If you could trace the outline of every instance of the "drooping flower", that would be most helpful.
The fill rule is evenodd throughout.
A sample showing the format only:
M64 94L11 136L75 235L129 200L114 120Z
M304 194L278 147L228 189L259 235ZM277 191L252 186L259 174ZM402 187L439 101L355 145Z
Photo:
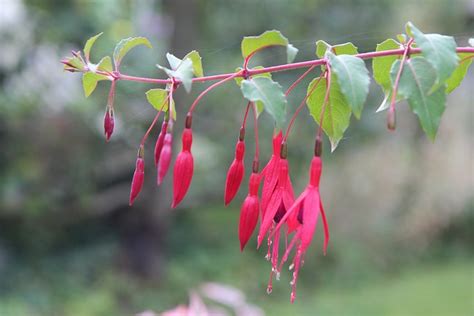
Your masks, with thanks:
M243 159L245 151L244 134L244 130L242 127L240 134L235 150L235 157L227 173L226 182L225 187L224 200L226 206L230 203L235 196L239 189L243 178L244 172L244 164Z
M161 151L160 158L158 162L158 169L157 184L159 185L161 184L169 169L170 164L172 156L172 145L173 137L171 131L167 131L165 135L163 143L163 147Z
M329 231L326 217L320 196L319 185L322 167L322 162L320 157L314 156L311 162L310 173L310 179L308 185L295 202L283 217L275 229L274 235L280 231L282 224L290 218L295 217L299 224L296 230L296 233L285 252L278 269L281 270L282 265L285 263L292 249L296 246L296 253L290 268L294 268L293 277L291 283L292 287L291 296L291 302L294 302L296 295L296 286L298 275L305 253L312 241L315 231L319 214L323 222L325 238L323 250L325 254L326 252L329 240Z
M263 180L262 193L261 206L263 214L265 212L269 201L272 194L276 186L278 178L278 165L280 158L280 154L282 138L282 131L273 136L273 152L271 157L269 161L262 171Z
M162 124L161 130L158 137L155 145L154 154L155 168L156 166L157 169L160 158L163 147L165 135L166 135L168 126L168 120L164 120Z
M136 167L133 175L130 194L129 204L131 207L133 203L136 198L140 192L142 188L144 180L144 148L142 144L139 149L136 161Z
M104 124L103 122L104 128L104 132L106 139L107 143L109 141L114 129L114 111L112 107L108 106L107 106L104 117Z
M182 151L178 155L176 159L174 167L173 188L173 197L172 208L175 208L182 200L186 194L189 188L192 179L194 166L193 157L191 152L192 140L192 131L191 127L192 117L188 114L184 131L182 137Z
M242 205L241 209L239 225L239 233L240 247L241 251L242 251L250 238L256 226L258 220L259 212L259 202L258 193L261 177L261 175L253 171L249 180L249 192Z

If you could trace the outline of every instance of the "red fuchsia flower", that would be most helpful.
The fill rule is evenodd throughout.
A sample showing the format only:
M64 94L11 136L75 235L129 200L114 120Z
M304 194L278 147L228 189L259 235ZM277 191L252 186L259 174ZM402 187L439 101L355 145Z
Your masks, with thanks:
M189 188L192 179L193 173L193 157L191 152L192 140L192 131L191 126L192 120L192 116L188 113L186 120L185 128L183 132L182 139L182 150L179 154L176 160L174 168L173 187L173 197L172 208L175 208L182 200L186 194Z
M113 108L112 108L109 106L107 106L104 117L104 132L106 139L106 141L109 141L114 129L114 113Z
M226 206L230 203L235 196L239 189L243 178L244 172L244 164L243 159L245 151L245 145L244 141L245 129L241 128L239 139L236 145L235 152L235 157L227 173L226 182L225 187L224 200Z
M240 247L241 251L242 251L250 238L256 226L258 220L259 212L259 202L258 193L261 177L261 175L255 172L252 172L249 182L249 192L242 205L241 209L239 227L239 233Z
M156 142L154 152L154 156L155 166L157 169L160 158L163 147L164 141L165 136L167 132L168 122L169 121L165 119L162 124L162 127Z
M280 154L282 138L282 130L278 134L274 135L273 140L273 152L271 157L269 161L262 171L263 178L262 195L261 203L262 213L265 213L268 203L273 192L276 186L278 178L278 167L280 158Z
M144 180L144 158L143 160L144 152L144 148L142 144L139 149L136 162L136 166L132 180L131 187L129 203L130 207L140 192L142 188Z
M275 229L274 235L280 230L283 223L291 217L295 217L299 224L296 230L296 233L285 252L279 267L279 271L286 261L292 249L297 245L297 249L292 263L290 269L294 268L293 277L291 283L292 287L291 298L291 302L294 302L296 295L296 285L300 268L306 251L310 245L315 232L318 217L320 214L323 222L325 238L323 250L325 255L329 240L329 230L319 191L319 185L322 167L322 162L320 157L316 156L311 160L310 177L309 184L297 199L291 208L287 212Z
M173 137L171 131L167 131L164 138L163 145L160 155L160 158L158 162L158 169L157 184L159 185L161 184L169 169L170 164L172 156L172 145Z

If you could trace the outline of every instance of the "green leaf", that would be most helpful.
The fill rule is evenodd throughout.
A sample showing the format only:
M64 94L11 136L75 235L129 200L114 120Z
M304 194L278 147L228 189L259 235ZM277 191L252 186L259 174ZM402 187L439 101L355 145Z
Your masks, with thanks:
M88 39L84 47L84 54L87 62L89 62L90 58L90 51L95 42L103 33L103 32L100 33Z
M66 58L67 62L75 68L80 70L84 69L85 65L80 58L73 56L75 57L70 57ZM64 68L68 68L69 67L68 65L64 65Z
M267 72L269 73L264 73L253 75L252 78L263 77L270 78L271 80L272 76L271 73ZM238 86L240 86L242 81L245 80L241 77L237 77L234 79ZM265 68L262 66L257 66L250 69L248 70L254 70L261 69ZM239 67L237 69L236 67L236 72L238 72L242 70L244 68Z
M372 66L373 76L376 82L381 86L383 90L385 95L384 99L382 103L376 111L379 112L388 108L390 104L392 85L390 75L390 71L393 64L401 56L393 55L388 56L378 57L372 59ZM399 43L392 39L388 39L377 45L376 52L401 48Z
M349 126L351 114L351 109L344 96L338 83L337 76L333 74L332 78L328 103L324 112L322 127L327 136L329 137L331 144L332 151L335 150L345 131ZM316 78L308 85L307 93L313 90L306 102L311 115L318 124L320 124L321 114L323 107L324 99L326 91L326 84L325 80L321 80L316 88L312 90L318 79Z
M177 70L180 65L182 61L182 60L178 58L172 54L170 53L166 53L166 57L172 70Z
M473 47L474 47L474 38L470 38L468 41L469 45Z
M97 65L97 70L109 72L112 72L113 70L111 58L108 56L104 56Z
M434 68L436 71L435 75L437 79L433 84L431 92L435 90L442 85L451 75L457 66L458 62L458 57L456 53L456 43L453 37L436 34L424 34L409 21L406 26L407 30L407 33L414 37L416 44L422 49L422 54L426 59Z
M335 45L331 45L324 41L320 40L316 42L316 55L320 58L326 57L325 56L325 54L328 49L331 49L334 54L337 55L345 54L350 55L354 55L358 53L357 47L352 43L351 42Z
M361 113L369 91L370 80L368 71L363 60L357 57L349 55L340 55L338 56L328 51L328 55L332 71L336 76L341 90L357 119L360 119Z
M429 138L433 141L435 138L442 114L444 113L446 97L444 86L432 93L429 93L436 80L436 71L426 59L420 56L406 60L400 79L397 93L407 99L411 109L418 117L422 127ZM391 74L392 82L394 82L401 62L398 59L392 66Z
M407 36L404 34L397 34L397 36L396 36L399 42L404 44L407 43Z
M108 80L107 76L100 75L93 72L87 72L83 74L82 80L84 93L86 97L90 96L95 89L99 80Z
M201 58L200 54L195 50L194 50L190 52L182 59L186 59L188 58L192 61L193 71L194 75L197 77L201 77L204 75L203 70Z
M264 104L265 111L269 113L275 120L277 127L282 128L286 119L286 107L287 101L280 85L269 78L265 77L257 77L241 81L241 89L244 96L247 100L255 102L260 101Z
M454 90L460 85L466 74L468 69L470 66L472 62L472 56L474 56L472 53L459 53L458 55L460 62L450 77L447 79L446 84L446 93L450 93ZM468 57L471 56L470 58Z
M133 48L139 45L144 45L150 48L152 47L151 42L150 44L149 40L144 37L132 37L130 38L124 39L119 42L116 46L113 55L114 62L117 70L124 56Z
M290 45L288 39L276 30L267 31L258 36L250 36L244 37L241 43L241 47L242 55L245 58L260 49L265 47L272 46L283 46L287 47L287 55L288 63L291 63L294 59L298 51L294 46Z
M173 77L179 79L188 93L191 91L193 72L193 65L191 60L192 59L188 58L181 61L177 67L177 69L173 70L167 68L160 65L155 65L160 69L164 71L169 77ZM177 58L170 54L166 54L173 56L171 57L173 65L175 65L173 58Z

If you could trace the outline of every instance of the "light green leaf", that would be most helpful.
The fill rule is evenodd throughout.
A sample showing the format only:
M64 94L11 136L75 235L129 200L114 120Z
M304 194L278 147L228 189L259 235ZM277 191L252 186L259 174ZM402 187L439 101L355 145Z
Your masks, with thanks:
M267 31L258 36L248 36L243 39L241 43L241 47L242 55L245 58L260 49L265 47L272 46L283 46L287 47L288 64L294 60L294 59L298 50L294 47L292 45L290 46L288 39L276 30Z
M193 72L193 67L192 62L190 58L185 59L181 61L181 62L176 70L172 70L167 68L160 65L156 65L159 69L163 70L170 78L173 77L179 79L188 93L191 91Z
M442 85L451 75L457 66L458 62L458 57L456 53L456 43L453 37L436 34L424 34L409 21L406 26L407 33L414 37L416 44L422 49L422 54L426 59L434 68L437 72L435 74L437 79L430 88L432 92Z
M316 55L320 58L326 57L325 56L325 54L328 49L331 49L334 54L337 55L345 54L350 55L354 55L358 53L357 47L352 43L351 42L335 45L331 45L324 41L320 40L316 42Z
M133 37L125 39L122 40L116 45L113 56L114 62L117 70L123 58L130 50L136 46L140 45L144 45L150 48L152 47L151 42L150 44L149 40L144 37Z
M470 38L468 41L469 45L473 47L474 47L474 38Z
M106 80L109 78L106 76L101 75L93 72L87 72L83 74L82 80L84 93L87 98L95 89L99 80Z
M100 33L88 39L84 47L84 54L87 62L89 62L90 58L90 51L95 42L103 33L103 32Z
M97 65L97 70L109 72L112 72L113 70L111 58L108 56L104 56Z
M177 70L181 63L183 61L172 54L167 52L166 57L169 63L172 70Z
M85 65L80 58L73 56L74 57L70 57L66 58L67 62L75 68L80 70L84 69ZM65 69L69 67L68 65L64 65L64 67Z
M280 85L269 78L265 77L257 77L241 81L241 89L244 96L247 100L255 102L260 101L264 104L265 111L269 113L275 120L277 127L282 128L286 119L286 107L287 101Z
M470 53L459 53L458 55L460 62L451 76L447 79L446 84L446 93L450 93L454 90L460 85L466 74L468 69L471 65L474 54ZM471 58L468 57L471 56Z
M192 61L193 71L194 75L197 77L201 77L205 74L203 74L203 70L201 58L200 53L195 50L194 50L190 52L182 59L186 59L188 58Z
M297 54L299 50L291 44L288 44L287 47L287 63L289 63L293 62L296 57Z
M161 111L167 112L169 107L169 101L167 100L168 96L168 91L164 89L160 89L156 88L157 89L151 89L146 92L146 97L149 103L158 111L163 110Z
M399 42L405 44L407 41L407 36L404 34L397 34L397 36L396 36Z
M266 73L264 73L253 75L252 78L263 77L272 78L272 76L270 72ZM237 77L234 79L238 86L240 86L242 81L245 80L241 77ZM261 69L265 68L262 66L257 66L250 69L248 70L254 70ZM236 72L238 72L242 70L244 68L239 67L237 69L236 67Z
M341 55L337 56L330 52L326 53L329 58L331 68L337 79L341 90L357 119L360 119L361 113L369 91L370 77L364 62L361 58L349 55Z
M426 59L420 56L406 60L400 79L397 93L407 99L412 110L419 118L422 128L430 139L434 141L445 106L446 96L444 86L432 93L428 93L436 80L436 71ZM397 60L392 67L391 74L392 82L394 82L400 65L400 60Z
M391 55L389 56L377 57L372 59L372 64L373 76L375 80L382 88L385 94L384 99L382 103L377 110L377 112L383 111L389 107L391 95L392 85L390 76L390 72L393 62L401 57L397 55ZM399 43L392 39L388 39L377 45L376 52L401 48Z
M324 131L329 138L330 139L332 151L335 150L345 131L349 126L351 114L351 109L344 96L338 83L337 76L333 74L332 78L330 90L329 100L324 111L322 127ZM320 124L321 115L323 107L326 90L326 80L321 80L315 89L314 86L318 80L316 77L308 86L307 93L313 90L311 94L307 99L306 103L309 109L311 115L316 122Z

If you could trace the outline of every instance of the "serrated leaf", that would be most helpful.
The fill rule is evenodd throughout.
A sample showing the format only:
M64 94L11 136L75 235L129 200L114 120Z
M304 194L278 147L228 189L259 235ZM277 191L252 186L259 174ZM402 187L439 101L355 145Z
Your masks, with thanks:
M436 80L436 71L424 57L419 56L406 60L400 79L397 93L407 99L411 109L418 117L422 127L429 138L433 141L439 126L440 120L445 108L446 95L444 86L432 93L428 93ZM400 60L397 60L392 67L391 74L392 82L394 82L400 65Z
M450 93L454 90L460 85L466 74L472 62L472 56L474 56L472 53L459 53L458 55L460 62L452 74L446 81L446 93Z
M272 78L272 76L270 72L266 73L264 73L253 75L252 78L263 77ZM241 77L237 77L234 79L237 85L240 86L242 81L245 80ZM250 69L248 70L254 70L261 69L265 68L262 66L257 66ZM244 68L238 67L236 68L236 72L238 72L242 70Z
M361 113L369 91L369 86L370 82L369 73L362 59L351 55L340 55L338 56L330 52L327 53L332 70L336 77L341 90L357 119L360 119Z
M287 101L281 86L277 83L266 77L257 77L241 81L241 89L244 96L247 100L255 102L260 101L263 103L266 112L270 114L275 120L277 127L282 128L286 119L286 107Z
M458 63L458 57L456 53L456 43L453 37L436 34L424 34L409 21L406 26L408 34L412 35L416 43L421 50L423 55L429 63L433 66L436 71L435 75L437 79L433 84L433 86L430 92L434 91L448 79L456 68Z
M331 49L334 54L337 55L345 54L350 55L354 55L358 53L357 47L352 43L351 42L335 45L331 45L326 42L322 40L318 40L316 43L316 55L320 58L326 57L325 56L325 54L328 49Z
M110 57L108 56L104 56L97 65L97 70L109 72L112 72L113 70L112 62Z
M103 32L100 33L88 39L84 47L84 54L87 62L89 62L90 58L90 51L95 42L103 33Z
M194 75L197 77L201 77L205 74L203 73L202 60L200 54L195 50L194 50L190 52L182 59L186 59L188 58L192 61L193 71Z
M383 111L389 107L391 95L392 85L390 76L390 72L392 65L401 56L395 55L388 56L378 57L372 59L372 66L373 76L375 80L382 88L385 96L383 101L377 110L377 112ZM376 52L401 48L399 43L392 39L388 39L377 45Z
M323 130L330 140L332 151L335 150L345 131L349 126L351 114L351 109L342 92L338 83L337 76L333 75L332 77L330 91L329 100L324 113L322 126ZM307 99L306 103L311 115L316 122L320 124L321 115L326 91L326 80L321 80L316 88L312 89L318 80L317 78L312 80L308 87L307 92L308 93L313 90L311 94Z
M258 36L250 36L244 37L241 43L241 47L242 55L245 58L260 49L265 47L272 46L283 46L287 47L287 55L288 63L292 62L294 59L298 50L294 47L292 45L290 46L288 39L284 36L279 31L275 30L270 30L272 31L267 31Z
M90 96L95 89L99 80L108 80L107 76L102 75L94 73L95 72L87 72L83 74L82 81L84 93L86 97Z
M113 55L113 57L116 68L118 68L122 60L127 53L133 48L139 45L144 45L150 48L152 47L151 42L150 44L149 40L144 37L132 37L130 38L124 39L119 42L116 46Z

